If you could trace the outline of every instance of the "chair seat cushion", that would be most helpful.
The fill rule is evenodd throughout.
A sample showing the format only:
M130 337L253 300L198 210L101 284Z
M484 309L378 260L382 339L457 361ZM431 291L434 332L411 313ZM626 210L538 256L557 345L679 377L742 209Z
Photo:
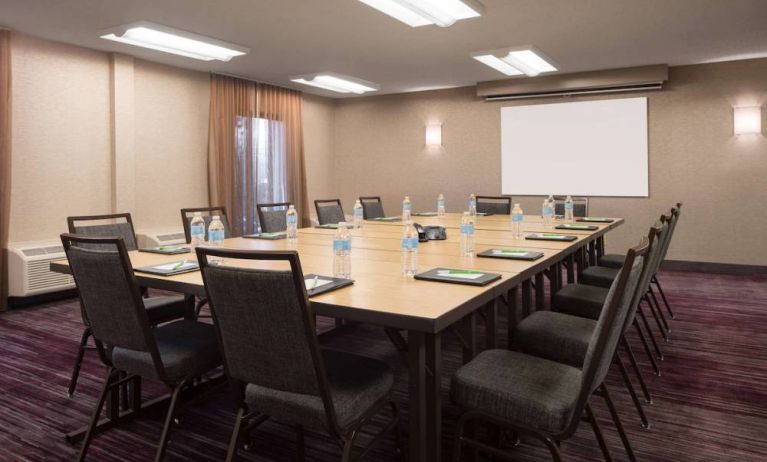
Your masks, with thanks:
M610 268L619 269L623 266L625 259L626 255L614 254L606 254L599 259L599 265Z
M388 396L394 383L394 376L390 367L385 363L375 359L336 350L321 349L333 404L339 424L343 429L349 428L362 418L374 405ZM252 384L246 385L245 396L246 402L251 409L268 415L281 422L291 424L300 424L314 428L327 429L327 419L324 406L320 396L287 392Z
M186 313L186 303L183 296L162 296L143 299L144 305L147 311L150 323L153 325L170 321L184 317Z
M578 279L579 284L583 284L601 287L609 289L620 271L619 269L609 268L601 266L592 266L585 269L581 274Z
M176 382L183 379L201 375L222 364L217 342L215 329L213 325L187 320L180 320L151 329L155 337L160 357L169 380ZM116 368L144 377L160 379L157 373L150 353L146 352L116 347L112 351L112 362Z
M595 320L599 318L609 289L593 285L577 284L570 284L563 287L556 293L552 299L552 310L558 312Z
M570 366L519 352L506 350L486 350L456 372L452 380L451 395L453 401L464 409L482 411L520 426L534 429L551 434L563 432L572 419L581 384L581 370Z
M548 311L536 311L520 322L515 331L513 341L516 348L522 352L582 369L585 356L596 325L596 321L567 314Z

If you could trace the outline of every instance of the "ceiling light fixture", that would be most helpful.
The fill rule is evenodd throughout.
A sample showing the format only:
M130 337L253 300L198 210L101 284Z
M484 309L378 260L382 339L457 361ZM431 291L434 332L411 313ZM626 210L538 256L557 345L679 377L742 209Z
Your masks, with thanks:
M294 82L340 93L350 93L361 94L378 90L380 86L360 79L329 72L324 72L320 73L291 77L290 80Z
M145 21L141 21L113 28L102 32L101 38L109 40L205 61L218 60L228 62L234 57L247 54L250 49L204 36Z
M358 0L412 27L419 27L433 24L442 27L449 27L459 20L477 17L484 13L484 6L478 0Z
M499 71L509 76L519 75L524 74L528 76L533 77L542 73L558 71L557 67L537 49L531 46L505 49L473 53L471 56L482 63Z

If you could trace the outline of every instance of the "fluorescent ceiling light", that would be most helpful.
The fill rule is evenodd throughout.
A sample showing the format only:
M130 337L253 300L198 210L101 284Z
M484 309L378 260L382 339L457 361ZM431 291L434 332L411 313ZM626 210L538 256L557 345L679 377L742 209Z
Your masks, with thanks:
M434 24L443 27L451 26L458 20L466 19L480 16L484 12L484 8L478 0L358 0L413 27L417 27Z
M479 52L471 54L473 58L509 76L524 74L531 77L547 72L554 72L558 69L538 50L531 46L509 49L496 50L485 52Z
M294 82L340 93L350 93L361 94L378 90L380 86L363 80L328 72L292 77L290 80Z
M169 53L205 61L217 60L224 61L229 61L234 57L243 55L249 52L248 48L243 47L200 35L167 27L143 21L118 27L104 32L100 38Z

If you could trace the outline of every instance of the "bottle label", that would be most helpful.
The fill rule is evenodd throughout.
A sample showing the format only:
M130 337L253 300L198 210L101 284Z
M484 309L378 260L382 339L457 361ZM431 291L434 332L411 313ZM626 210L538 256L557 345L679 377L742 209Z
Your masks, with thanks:
M418 248L418 238L414 237L410 237L412 238L402 238L401 241L401 248L407 250L414 250Z
M205 232L205 228L204 224L195 224L197 225L192 225L190 229L190 235L193 236L204 236Z
M515 222L522 222L524 218L524 215L522 214L513 214L512 217L512 221Z
M553 215L553 209L550 207L546 207L544 208L543 209L543 215L546 216Z
M297 224L297 215L287 215L286 218L286 222L288 225L292 225Z
M469 208L476 208L476 200L474 200L470 199L468 203Z
M222 228L222 230L217 230L209 231L209 240L214 242L217 241L223 241L225 238L225 232Z
M402 208L403 211L410 211L411 209L411 204L409 203L403 203Z
M443 200L438 200L437 203L437 207L444 207L445 205L445 201Z
M363 217L363 209L361 208L357 209L354 209L353 213L355 218L359 218Z
M565 209L572 210L574 206L574 204L572 203L565 203L564 207Z
M351 240L339 239L334 239L333 242L333 250L336 251L351 251Z
M474 234L475 228L473 223L469 223L471 224L461 224L460 231L463 234Z

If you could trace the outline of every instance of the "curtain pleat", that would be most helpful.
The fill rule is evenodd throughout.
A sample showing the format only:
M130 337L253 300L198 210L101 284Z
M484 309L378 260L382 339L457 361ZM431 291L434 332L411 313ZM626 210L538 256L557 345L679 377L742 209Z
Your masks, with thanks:
M234 234L241 234L246 230L242 223L255 223L257 191L257 169L251 156L246 159L238 159L237 144L248 143L246 152L253 152L253 142L254 118L262 118L281 122L281 124L270 124L268 143L280 143L284 132L286 160L287 200L295 205L300 221L304 226L308 226L308 204L303 146L302 107L302 95L297 91L222 75L213 75L211 79L211 94L208 166L209 174L209 198L211 205L223 205L227 207ZM238 130L238 118L241 124L246 124L244 139L238 140L237 136L243 136L243 130ZM270 153L273 145L268 145ZM267 168L276 168L273 164ZM246 189L247 184L253 189Z
M0 311L7 309L8 289L8 255L7 250L9 233L11 182L11 45L11 32L7 30L0 30Z

